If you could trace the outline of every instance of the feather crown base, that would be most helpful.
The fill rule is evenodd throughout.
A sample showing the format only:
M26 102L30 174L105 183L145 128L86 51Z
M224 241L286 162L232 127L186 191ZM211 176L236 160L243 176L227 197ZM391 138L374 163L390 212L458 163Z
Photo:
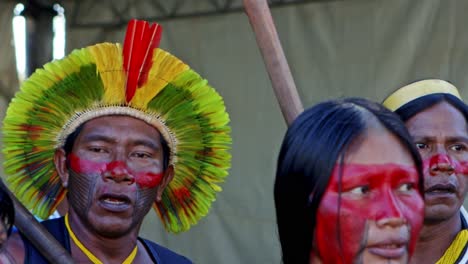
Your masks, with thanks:
M69 135L73 133L77 128L88 121L99 117L108 116L129 116L143 121L157 129L167 143L170 150L169 163L174 166L177 162L176 152L177 154L177 140L174 134L166 125L160 114L154 112L138 110L138 109L127 106L116 106L96 105L94 107L75 113L63 127L59 134L57 136L55 141L57 142L55 148L58 149L63 147Z

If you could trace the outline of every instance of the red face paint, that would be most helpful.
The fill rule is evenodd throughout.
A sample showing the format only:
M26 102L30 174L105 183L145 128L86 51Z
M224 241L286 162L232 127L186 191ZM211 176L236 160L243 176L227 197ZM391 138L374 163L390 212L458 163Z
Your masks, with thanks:
M429 173L429 175L435 176L439 173L436 172L444 172L450 170L454 173L461 174L468 174L468 162L464 161L460 162L452 158L448 155L444 154L436 154L423 161L424 171Z
M468 175L468 161L462 161L463 162L460 162L459 166L456 170L458 174L459 173L464 175Z
M68 155L68 157L70 168L77 173L82 174L96 174L102 177L105 175L109 175L112 177L118 177L125 176L131 179L134 179L139 186L143 188L153 188L159 185L163 177L163 173L156 173L149 171L134 171L128 168L125 162L121 161L101 162L95 162L90 160L82 159L72 153Z
M344 164L340 185L340 166L336 166L321 201L316 218L317 223L315 233L318 253L323 263L353 263L363 257L359 254L364 252L366 247L376 239L370 230L370 225L386 219L403 219L407 226L402 225L393 229L392 233L401 233L402 228L409 230L408 249L409 255L413 252L423 221L423 210L424 206L422 196L418 189L419 179L416 170L412 167L393 164L363 165L357 164Z

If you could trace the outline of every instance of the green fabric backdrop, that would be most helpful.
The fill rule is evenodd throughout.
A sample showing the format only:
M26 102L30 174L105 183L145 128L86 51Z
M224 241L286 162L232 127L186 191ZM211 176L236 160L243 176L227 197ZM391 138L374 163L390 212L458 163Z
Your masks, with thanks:
M246 15L241 13L163 22L164 30L161 46L186 62L207 79L224 97L232 120L233 138L233 164L230 174L209 215L187 233L176 235L165 234L153 211L146 218L142 231L143 236L154 240L191 258L197 263L280 263L280 251L277 235L272 191L277 155L286 127L275 98L262 60ZM273 15L302 100L305 108L325 99L346 96L360 96L380 101L399 86L418 79L429 78L442 78L450 81L458 87L464 97L468 99L468 55L467 50L468 36L466 32L468 1L458 0L439 1L435 0L346 0L348 1L319 2L273 9ZM14 56L11 44L11 4L0 3L0 82L3 95L8 95L17 88L14 68ZM124 35L124 28L112 31L106 30L73 29L68 32L68 50L104 41L121 42ZM89 18L102 14L100 10L89 11ZM4 111L6 99L2 99L0 110Z

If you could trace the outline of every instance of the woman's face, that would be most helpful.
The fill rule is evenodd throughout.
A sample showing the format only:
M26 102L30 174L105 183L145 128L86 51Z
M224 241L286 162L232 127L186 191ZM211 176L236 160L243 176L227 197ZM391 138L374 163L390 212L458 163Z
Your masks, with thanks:
M315 231L315 238L317 247L313 252L325 263L407 263L416 243L418 235L423 223L423 199L418 190L419 178L410 154L397 138L380 125L376 125L369 128L363 138L351 145L344 158L344 166L336 165L320 204L317 214L317 225Z

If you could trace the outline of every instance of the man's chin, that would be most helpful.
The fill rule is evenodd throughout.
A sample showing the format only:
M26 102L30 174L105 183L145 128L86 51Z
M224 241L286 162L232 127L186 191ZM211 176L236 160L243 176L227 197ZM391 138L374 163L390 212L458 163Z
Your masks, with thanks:
M431 205L426 203L425 207L424 218L424 224L427 225L437 224L438 223L449 220L451 218L455 215L458 214L460 209L461 205L455 204L435 204Z
M101 236L106 238L115 239L126 236L130 233L132 232L132 230L131 226L127 225L127 226L120 225L118 226L95 226L95 232Z
M119 217L112 217L106 216L108 217L100 217L96 219L90 219L90 222L94 231L101 236L108 238L118 238L127 235L133 231L139 232L133 222L132 218L123 219Z

